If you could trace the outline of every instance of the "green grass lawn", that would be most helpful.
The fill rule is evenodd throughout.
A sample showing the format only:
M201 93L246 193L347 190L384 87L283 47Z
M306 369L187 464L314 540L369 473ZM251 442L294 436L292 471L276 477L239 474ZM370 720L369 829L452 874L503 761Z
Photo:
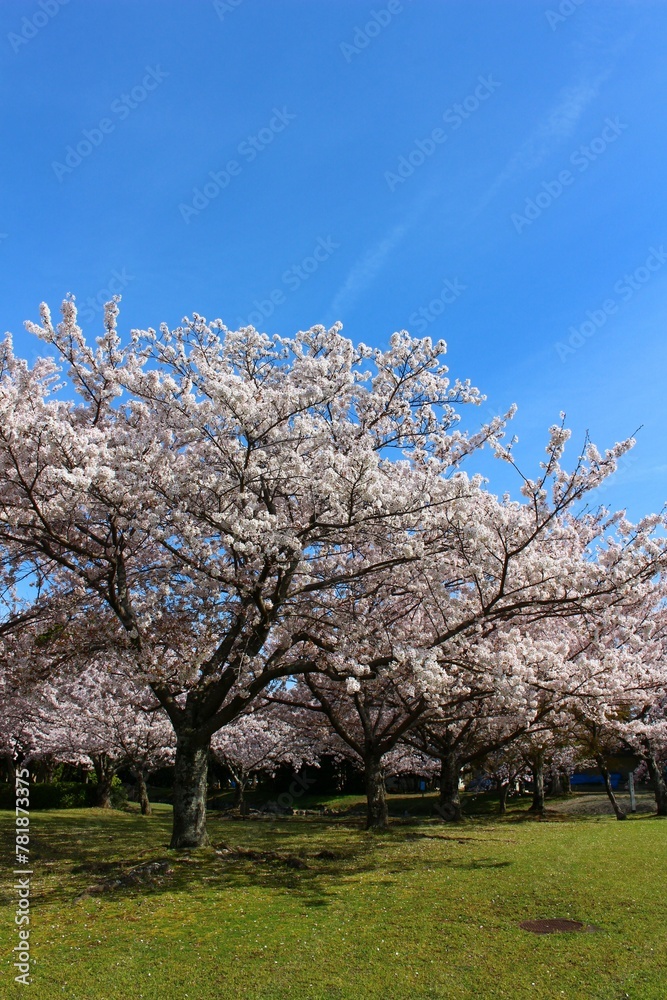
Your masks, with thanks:
M170 807L158 805L154 816L96 810L34 812L31 819L33 884L31 948L35 959L28 998L195 1000L237 998L339 1000L426 998L493 1000L500 997L597 1000L664 1000L667 996L667 822L641 814L622 824L608 817L578 818L556 813L547 821L528 820L521 802L502 821L481 816L453 829L433 822L396 822L387 834L367 834L357 820L302 817L242 821L211 813L209 828L213 844L231 847L232 853L168 851ZM2 886L0 997L19 996L25 987L13 983L14 897L10 873ZM542 917L568 917L599 928L591 932L538 936L519 929L519 921ZM172 871L145 883L112 884L135 865L167 860ZM0 813L4 858L13 858L12 813ZM256 852L239 855L238 847Z

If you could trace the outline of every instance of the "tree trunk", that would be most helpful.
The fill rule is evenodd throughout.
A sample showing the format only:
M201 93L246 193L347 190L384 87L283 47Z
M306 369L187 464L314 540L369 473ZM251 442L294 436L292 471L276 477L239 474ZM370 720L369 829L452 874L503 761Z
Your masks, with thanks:
M38 761L36 768L37 780L44 783L48 784L52 783L56 765L55 760L49 757L46 757Z
M365 759L365 779L367 802L367 816L366 829L386 829L388 825L388 811L384 778L381 765L381 756L373 754Z
M557 768L553 768L551 772L550 790L549 793L551 797L559 796L563 796L563 789L562 774Z
M95 807L107 809L111 809L111 794L112 782L115 771L105 753L91 756L97 780L94 795L94 803Z
M152 810L148 794L145 773L143 770L138 770L135 774L137 782L137 789L139 798L141 813L143 815L152 815Z
M646 758L649 773L653 786L657 809L657 816L667 816L667 786L663 774L654 754L649 754Z
M173 797L173 827L170 848L175 849L195 848L208 845L209 841L206 828L206 807L209 739L197 739L190 734L177 737Z
M98 781L95 787L94 802L95 807L107 809L111 809L111 779L102 778L104 779Z
M507 810L507 800L509 789L509 782L501 782L499 785L499 814L504 815Z
M536 758L531 766L531 770L533 781L533 799L529 811L536 812L540 814L544 814L545 808L544 777L544 767L541 755Z
M244 775L239 779L235 779L235 786L234 805L238 808L240 816L245 819L249 814L249 806L244 794L249 784L249 778Z
M446 822L458 822L462 820L462 814L459 790L459 782L461 766L456 754L448 753L441 758L441 770L440 793L436 811L442 820Z
M595 759L603 779L606 792L618 821L627 819L626 813L622 810L617 801L612 788L610 777L605 761L601 756L597 755Z
M563 790L564 794L568 796L572 794L570 775L568 771L562 771L561 773Z
M12 785L15 785L15 765L14 758L9 754L2 756L2 780Z

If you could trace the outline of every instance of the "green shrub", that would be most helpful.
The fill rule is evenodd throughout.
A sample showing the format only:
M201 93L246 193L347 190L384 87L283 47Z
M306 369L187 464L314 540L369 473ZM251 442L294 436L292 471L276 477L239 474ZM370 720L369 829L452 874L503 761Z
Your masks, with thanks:
M68 808L81 808L91 806L94 801L94 789L92 785L79 782L67 782L57 781L52 783L31 783L29 792L30 808L34 810ZM0 786L0 808L13 810L15 806L15 791L14 786L3 782Z
M112 780L111 791L111 804L114 809L121 809L125 807L128 801L128 795L127 790L118 775L115 775Z
M97 778L92 774L88 783L72 781L56 781L49 783L30 783L30 808L36 810L82 808L95 806ZM111 790L111 806L116 809L122 809L127 802L127 792L119 776L113 776ZM0 783L0 809L14 810L15 806L15 787L7 783Z

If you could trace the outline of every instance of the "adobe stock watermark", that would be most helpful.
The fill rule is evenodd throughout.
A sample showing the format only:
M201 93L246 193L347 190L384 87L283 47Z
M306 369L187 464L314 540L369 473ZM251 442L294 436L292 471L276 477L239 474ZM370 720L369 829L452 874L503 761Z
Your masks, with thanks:
M341 52L347 63L351 62L354 56L361 54L382 31L391 24L395 17L404 11L405 7L401 0L389 0L385 7L380 8L379 10L373 9L369 12L369 19L361 26L355 26L352 42L341 42L339 46Z
M512 213L510 219L517 233L521 234L525 228L532 225L575 181L578 175L567 169L562 169L555 179L542 182L540 190L531 198L526 199L522 213ZM573 151L568 162L582 174L621 136L628 126L617 117L613 119L607 118L601 133L586 144L581 145Z
M394 192L397 186L406 182L436 151L448 138L448 131L437 125L425 138L415 140L413 148L406 154L399 157L395 171L385 170L384 177L390 190ZM461 127L501 85L491 74L485 76L479 76L477 86L462 101L447 108L442 115L443 122L454 132Z
M223 21L226 15L233 12L235 10L245 2L245 0L213 0L213 6L220 20Z
M49 24L57 15L63 6L67 5L71 0L38 0L37 8L32 15L23 17L18 32L8 32L7 39L15 54L19 52L22 46L26 45L39 34L41 30Z
M192 218L197 216L230 185L233 178L241 174L244 164L235 159L230 159L224 164L222 169L217 171L209 171L208 178L201 187L193 188L191 203L180 203L178 207L184 223L189 224ZM289 112L284 105L282 108L275 107L268 123L255 134L248 136L237 146L236 153L247 163L253 162L259 154L272 144L277 136L284 131L291 122L297 118L296 114Z
M130 282L136 280L134 275L128 273L124 267L112 271L104 287L99 289L93 296L88 296L85 300L83 306L77 304L79 318L86 323L93 320L97 314L103 314L105 304L115 296L121 294Z
M240 329L249 326L258 327L275 312L276 308L284 304L288 297L284 289L291 293L296 291L331 257L341 244L333 240L332 236L319 237L312 251L297 264L293 264L281 274L281 285L273 289L265 299L253 301L253 309L249 314L246 319L238 318L237 323Z
M11 951L14 959L13 965L18 971L13 980L24 985L31 985L30 966L30 877L34 872L29 868L30 830L29 796L30 788L28 767L16 768L15 777L15 796L16 800L15 813L15 860L16 868L12 871L17 878L13 887L16 893L16 908L14 920L18 941Z
M106 136L114 132L119 122L125 121L135 109L144 103L151 93L155 91L169 74L158 66L153 67L147 66L146 71L140 82L131 88L130 92L124 92L112 101L109 110L112 117L106 116L100 119L96 126L90 129L84 128L81 133L82 138L66 147L64 161L52 161L51 167L60 183L102 144Z
M452 279L445 279L440 293L426 305L411 313L408 320L411 332L422 335L432 323L445 311L447 307L455 303L467 287L459 282L459 278Z
M585 2L585 0L561 0L556 9L550 9L544 12L552 31L556 30L558 26L568 20Z
M662 245L658 248L650 247L646 261L631 272L625 274L614 283L613 290L617 297L605 299L598 308L586 311L584 321L577 325L571 325L568 330L569 335L566 341L557 341L554 346L560 360L564 363L592 337L606 324L609 318L617 313L621 305L626 303L649 282L654 273L662 268L667 260L667 252Z

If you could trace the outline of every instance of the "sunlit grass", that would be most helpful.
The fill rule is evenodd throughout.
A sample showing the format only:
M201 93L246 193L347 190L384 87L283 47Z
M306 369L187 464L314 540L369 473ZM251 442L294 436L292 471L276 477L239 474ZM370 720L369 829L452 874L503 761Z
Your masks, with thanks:
M579 1000L663 1000L667 995L667 822L642 815L621 824L610 818L538 822L526 820L522 804L504 822L480 818L453 829L436 823L396 823L387 834L366 834L358 820L303 818L240 821L212 814L209 825L213 844L254 849L255 859L205 850L179 855L168 851L170 809L159 805L153 817L88 809L32 813L33 902L31 944L35 960L30 998L70 997L79 1000L277 998L324 1000L363 998L533 998ZM8 880L2 894L0 996L18 995L25 987L13 984L14 897ZM600 929L587 933L537 937L518 928L520 921L540 917L569 917ZM173 871L149 884L111 885L135 865L168 859ZM12 859L12 815L2 812L0 820L5 858Z

